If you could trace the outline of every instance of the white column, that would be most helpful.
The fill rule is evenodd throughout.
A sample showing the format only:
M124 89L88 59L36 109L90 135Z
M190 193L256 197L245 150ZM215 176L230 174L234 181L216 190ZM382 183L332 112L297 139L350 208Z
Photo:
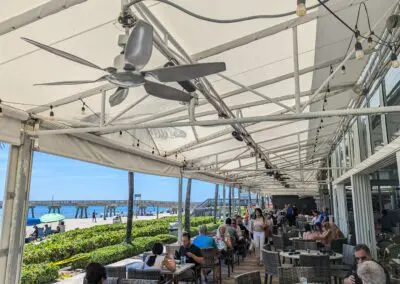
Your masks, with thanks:
M178 197L178 221L178 242L179 246L181 244L182 234L182 196L183 178L182 173L181 171L179 180Z
M340 229L339 223L339 219L338 204L338 203L336 187L333 187L332 193L333 205L331 210L334 217L334 223L338 225Z
M349 232L348 227L348 217L347 200L346 191L344 185L345 184L337 184L335 187L334 191L336 196L337 206L337 214L336 212L337 217L335 216L337 219L337 224L345 236L347 236Z
M351 177L352 191L353 208L354 214L355 230L356 240L358 244L362 243L367 245L371 250L372 255L375 259L377 257L375 233L375 227L374 222L372 200L371 187L370 182L369 175L354 175Z
M23 247L25 239L26 218L28 210L28 204L30 185L32 154L32 141L25 137L21 146L10 146L9 158L6 184L4 196L2 226L2 234L0 240L0 283L19 283L22 259Z

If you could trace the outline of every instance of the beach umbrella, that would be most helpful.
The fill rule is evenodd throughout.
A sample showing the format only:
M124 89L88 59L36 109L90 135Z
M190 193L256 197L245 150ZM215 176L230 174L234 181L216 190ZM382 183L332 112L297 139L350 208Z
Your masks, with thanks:
M65 216L60 214L50 213L52 214L46 214L40 217L41 224L42 223L49 223L61 221L65 219Z
M33 226L41 223L40 219L36 218L28 218L27 221L27 226Z

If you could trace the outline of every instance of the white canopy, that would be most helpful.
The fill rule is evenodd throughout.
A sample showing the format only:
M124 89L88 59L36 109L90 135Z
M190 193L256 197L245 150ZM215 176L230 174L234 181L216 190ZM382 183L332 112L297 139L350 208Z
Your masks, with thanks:
M215 182L227 181L267 193L314 194L318 189L317 170L323 168L340 125L338 117L319 119L248 123L245 128L256 145L248 145L233 138L231 124L206 127L189 125L188 105L147 95L143 87L132 88L126 100L118 106L110 107L107 100L115 90L115 85L102 83L70 86L32 86L36 83L69 80L90 80L103 76L103 72L80 65L48 53L22 41L21 37L29 38L76 55L103 67L113 66L113 59L121 50L117 43L118 35L125 33L117 20L122 7L119 1L97 0L80 1L54 0L48 2L36 0L32 1L6 1L0 11L0 64L1 99L5 115L10 116L18 111L22 119L25 112L40 122L40 129L64 129L66 133L72 128L99 127L102 115L105 119L104 129L87 134L56 134L39 136L37 150L119 168L169 176L178 176L184 164L184 175ZM329 83L330 93L326 93L326 87L310 102L310 97L330 75L330 66L335 69L353 47L352 34L322 7L308 11L306 16L300 18L295 15L270 19L262 19L231 24L217 24L199 20L163 3L155 1L145 1L131 8L137 17L147 16L146 20L152 24L166 46L186 60L184 52L195 62L226 62L227 70L220 74L207 77L215 91L236 117L253 117L296 112L293 50L293 27L297 27L300 93L303 112L321 111L326 96L325 110L346 109L357 96L352 90L368 60L350 60L346 65L346 75L336 74ZM295 10L296 1L274 1L256 0L244 2L237 0L177 0L172 1L195 13L213 18L228 19L258 14L277 14ZM391 13L395 0L366 0L370 21L376 34L382 33L387 16ZM326 4L351 26L355 24L359 0L331 0ZM217 109L198 91L199 98L195 117L196 121L219 120ZM13 144L19 136L20 126L11 119L1 121L0 139ZM255 148L271 161L272 168L287 176L289 188L284 188L283 184L267 174ZM122 132L107 127L120 124L136 126L148 122L162 124L162 128L138 128ZM145 69L162 66L169 60L155 47L151 59ZM363 34L368 32L366 17L362 11L358 28ZM54 119L49 116L50 106L54 107ZM308 7L319 3L314 0L306 2ZM187 122L187 126L173 126L178 122ZM83 103L86 107L85 115L80 113ZM314 151L315 138L320 125L317 143ZM102 114L103 91L106 98ZM252 92L239 85L247 86L256 92ZM180 89L178 84L171 85Z

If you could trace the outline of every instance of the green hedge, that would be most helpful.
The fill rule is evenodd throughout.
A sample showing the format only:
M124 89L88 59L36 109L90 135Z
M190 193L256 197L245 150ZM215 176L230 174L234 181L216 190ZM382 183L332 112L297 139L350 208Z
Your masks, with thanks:
M56 278L57 280L59 267L50 263L42 263L40 264L23 265L22 267L21 278L21 283L26 284L33 284L46 283L55 280Z

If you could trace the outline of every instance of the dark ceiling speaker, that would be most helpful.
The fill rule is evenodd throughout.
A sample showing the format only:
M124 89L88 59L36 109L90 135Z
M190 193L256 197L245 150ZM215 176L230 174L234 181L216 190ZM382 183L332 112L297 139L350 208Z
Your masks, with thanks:
M243 138L238 132L234 131L233 130L232 135L232 136L237 140L241 142L243 141Z

